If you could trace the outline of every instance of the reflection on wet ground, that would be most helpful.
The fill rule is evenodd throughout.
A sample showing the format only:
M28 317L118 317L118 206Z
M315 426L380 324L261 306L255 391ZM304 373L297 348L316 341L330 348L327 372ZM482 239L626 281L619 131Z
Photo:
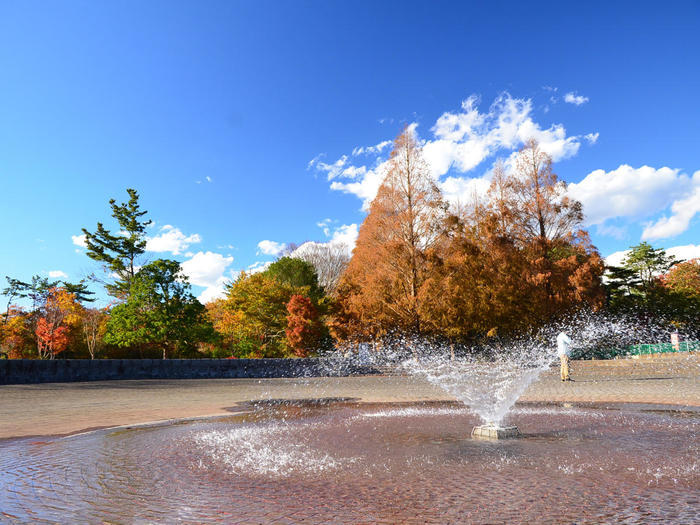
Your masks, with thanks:
M448 403L357 405L353 400L330 399L306 403L257 403L240 407L241 411L224 418L156 426L114 429L63 438L0 440L0 522L207 523L268 523L278 521L313 523L573 523L695 523L700 517L700 414L694 411L676 412L654 409L529 406L517 407L506 422L520 427L523 438L489 443L468 438L472 427L480 422L461 405Z

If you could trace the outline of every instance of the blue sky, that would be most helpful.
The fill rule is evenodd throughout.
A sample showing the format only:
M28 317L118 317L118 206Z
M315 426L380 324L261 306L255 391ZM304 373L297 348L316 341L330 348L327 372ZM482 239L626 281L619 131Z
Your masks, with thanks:
M700 256L700 38L700 2L589 2L584 5L558 2L209 2L138 1L104 2L0 0L0 162L1 276L64 275L74 281L98 269L79 245L80 227L94 228L98 219L109 225L108 199L124 200L127 186L137 188L154 224L147 258L174 257L182 262L202 300L217 296L224 281L243 269L261 267L283 243L351 241L379 179L391 141L405 125L415 125L437 178L453 201L483 187L495 158L507 159L531 135L556 159L555 170L583 203L593 241L605 257L644 240L665 248L685 246L678 254Z

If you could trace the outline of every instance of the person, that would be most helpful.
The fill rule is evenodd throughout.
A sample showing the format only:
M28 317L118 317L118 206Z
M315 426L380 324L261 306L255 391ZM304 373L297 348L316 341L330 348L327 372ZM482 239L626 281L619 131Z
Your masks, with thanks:
M560 358L561 366L561 381L571 381L569 370L569 358L571 343L569 336L562 330L557 337L557 344L558 354Z

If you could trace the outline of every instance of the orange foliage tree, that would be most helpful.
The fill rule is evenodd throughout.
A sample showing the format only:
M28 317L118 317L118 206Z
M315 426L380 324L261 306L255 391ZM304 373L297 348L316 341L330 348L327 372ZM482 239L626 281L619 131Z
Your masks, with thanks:
M34 346L32 335L30 316L25 311L18 307L9 306L4 316L4 321L0 326L0 346L3 352L11 359L17 359L30 357Z
M581 226L583 219L581 204L567 197L566 184L553 173L551 158L530 140L517 155L511 172L497 162L485 202L475 198L471 206L449 214L441 195L422 158L420 147L411 130L406 129L396 140L385 178L362 226L353 256L341 279L331 327L335 336L342 340L360 340L381 337L393 328L406 332L437 335L454 339L468 339L494 331L511 332L539 324L564 311L585 304L599 308L604 296L601 284L604 263Z
M676 264L664 275L660 279L662 286L675 293L698 300L700 300L700 258L696 258Z
M369 213L361 227L352 258L340 281L337 292L338 306L331 328L338 338L380 336L395 327L410 332L419 333L423 330L421 314L421 289L427 277L428 258L440 241L447 212L447 207L422 155L421 149L412 128L407 128L396 138L384 180L370 206Z
M37 339L37 348L40 359L53 359L61 352L67 348L69 340L69 331L79 322L81 306L77 302L74 295L62 288L53 287L48 290L45 302L40 312L35 331Z
M292 350L295 356L300 357L308 357L310 353L316 350L322 333L322 326L318 312L310 298L302 295L294 294L290 299L286 307L288 312L286 333L287 344Z

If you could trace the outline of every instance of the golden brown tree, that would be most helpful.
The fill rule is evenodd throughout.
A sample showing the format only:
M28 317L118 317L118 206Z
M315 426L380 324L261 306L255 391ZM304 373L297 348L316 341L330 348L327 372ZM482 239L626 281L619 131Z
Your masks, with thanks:
M447 207L423 157L421 147L412 128L406 127L396 139L387 167L385 177L370 207L368 215L361 227L353 256L338 286L338 307L333 325L337 337L344 338L352 334L364 338L381 335L394 328L417 333L422 331L420 290L427 278L428 258L439 243L443 234Z
M534 321L547 319L564 309L584 302L597 308L602 304L603 292L600 281L603 271L603 262L582 226L583 214L581 203L568 197L565 183L552 171L552 158L540 149L536 141L530 139L515 158L513 173L508 174L502 166L496 169L489 192L488 219L491 223L490 235L484 235L484 241L502 243L505 237L510 239L528 261L523 273L523 287L528 293L528 316Z

